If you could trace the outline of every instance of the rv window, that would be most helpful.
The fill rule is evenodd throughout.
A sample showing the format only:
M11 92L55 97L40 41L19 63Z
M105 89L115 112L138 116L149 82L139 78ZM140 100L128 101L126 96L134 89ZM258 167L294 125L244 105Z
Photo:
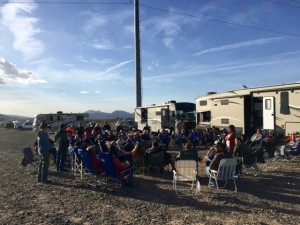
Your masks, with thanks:
M229 104L229 100L227 99L225 100L221 100L221 105L228 105Z
M280 95L280 102L281 104L280 109L280 113L285 115L290 114L289 105L289 93L287 92L281 92Z
M227 119L223 118L222 120L221 118L221 124L229 124L229 119Z
M159 116L161 115L161 111L156 111L156 115Z
M53 117L54 116L50 115L49 120L51 123L53 121Z
M77 115L76 117L76 121L83 121L84 120L84 116L82 115Z
M203 100L199 102L200 106L206 106L207 104L207 100Z
M265 99L265 110L271 110L271 99Z
M141 108L141 122L147 122L147 108Z

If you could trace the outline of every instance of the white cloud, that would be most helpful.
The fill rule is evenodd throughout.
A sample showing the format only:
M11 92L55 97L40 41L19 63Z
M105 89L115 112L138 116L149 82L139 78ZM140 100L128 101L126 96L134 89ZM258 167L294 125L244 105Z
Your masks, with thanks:
M298 61L299 57L293 58L300 54L299 50L298 52L292 52L280 54L272 55L272 56L256 58L251 60L247 60L233 61L229 63L219 64L218 65L206 66L201 65L196 67L191 68L190 70L180 71L173 73L166 74L158 76L144 77L143 80L148 80L162 82L171 81L167 79L176 78L183 78L193 76L198 76L204 74L206 75L210 73L215 73L219 74L228 73L232 74L233 71L235 74L238 69L242 74L245 69L278 64L281 64L286 62L290 62L294 60ZM183 68L187 68L186 64Z
M254 40L241 42L233 44L220 46L203 50L194 54L198 56L201 55L208 53L215 52L219 52L234 49L246 47L256 45L261 45L266 44L279 40L283 39L283 37L278 37L274 38L260 39Z
M5 84L8 82L13 82L25 84L42 83L47 83L47 81L45 80L39 79L37 75L30 71L17 69L17 67L13 64L10 63L4 59L5 58L0 57L0 84Z
M109 22L107 17L106 16L99 13L95 13L90 11L86 11L82 13L88 17L89 18L85 21L85 25L83 27L84 31L88 32L92 32L97 29L97 28L105 25Z
M45 47L43 43L35 37L42 31L35 26L39 20L35 17L31 17L31 15L37 8L37 4L33 3L17 3L11 4L12 0L9 3L0 8L0 12L2 17L1 22L2 25L7 27L13 34L14 38L13 46L15 50L19 51L23 54L25 58L32 58L40 54L44 51Z
M106 58L99 59L95 58L85 58L82 56L78 56L77 58L80 62L87 63L102 64L112 63L111 62L111 60Z
M94 43L90 46L92 46L92 48L100 50L106 50L111 49L114 47L110 44L106 43Z
M125 61L115 65L106 69L104 72L100 73L100 75L104 75L109 73L115 70L124 66L133 61L134 60L127 60L129 61Z
M131 10L120 10L118 11L111 11L108 13L101 12L85 11L81 14L85 16L86 16L84 23L83 30L90 33L97 32L100 30L103 35L107 29L108 31L108 27L104 27L107 25L114 25L109 27L112 28L122 28L124 31L129 32L133 32L132 25L131 26L132 22L133 14ZM99 29L103 27L107 28L106 29Z
M80 90L80 94L90 94L90 92L82 90L81 92Z

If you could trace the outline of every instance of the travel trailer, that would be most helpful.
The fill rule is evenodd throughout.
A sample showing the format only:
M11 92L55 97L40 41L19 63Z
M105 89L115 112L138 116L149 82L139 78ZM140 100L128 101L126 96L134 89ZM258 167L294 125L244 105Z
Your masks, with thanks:
M33 124L33 130L37 129L39 126L41 122L45 122L51 127L51 131L54 131L58 129L59 128L59 124L72 124L80 122L81 123L87 123L89 119L89 114L87 113L64 113L61 111L56 112L58 113L40 114L39 114L34 117Z
M252 88L247 88L236 90L227 91L222 93L210 92L205 95L196 98L196 118L197 126L202 128L215 126L221 128L227 128L231 124L235 125L238 131L244 134L249 135L253 134L257 128L276 131L277 135L281 133L287 135L292 132L300 131L300 82L294 83L268 86Z
M151 127L151 131L156 132L164 127L172 132L175 130L175 124L180 118L183 123L186 130L189 130L195 127L195 103L183 102L169 101L165 103L160 105L154 104L149 106L143 107L139 107L135 109L135 120L138 125L138 129L142 130L146 123Z

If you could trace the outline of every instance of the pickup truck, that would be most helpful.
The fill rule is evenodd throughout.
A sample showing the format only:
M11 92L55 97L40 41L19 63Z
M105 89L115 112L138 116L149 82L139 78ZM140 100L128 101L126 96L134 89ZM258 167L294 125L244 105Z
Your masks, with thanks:
M17 124L15 127L16 129L21 130L32 130L33 127L32 122L28 121L25 122L21 124Z

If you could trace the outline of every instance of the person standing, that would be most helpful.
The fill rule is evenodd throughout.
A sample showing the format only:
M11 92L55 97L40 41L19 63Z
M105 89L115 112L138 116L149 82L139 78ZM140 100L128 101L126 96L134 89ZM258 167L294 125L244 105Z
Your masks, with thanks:
M84 127L79 123L78 124L75 128L75 133L80 137L78 138L82 139Z
M225 138L226 143L225 141L229 154L230 153L232 155L234 150L235 144L235 140L236 136L235 127L234 125L229 125L229 131Z
M183 135L184 133L184 129L183 131L184 127L184 124L181 119L179 119L176 121L175 128L176 128L175 132L178 134L182 133Z
M56 161L57 171L68 171L65 169L65 165L67 154L69 143L68 136L67 138L67 133L65 129L65 125L64 124L60 124L59 129L60 130L56 131L54 139L55 139L55 144L57 152Z
M37 134L37 138L38 152L41 157L38 170L38 182L45 183L50 183L50 181L48 179L49 159L49 153L50 147L49 136L47 130L47 124L45 123L41 123L40 128L39 126L40 129Z

